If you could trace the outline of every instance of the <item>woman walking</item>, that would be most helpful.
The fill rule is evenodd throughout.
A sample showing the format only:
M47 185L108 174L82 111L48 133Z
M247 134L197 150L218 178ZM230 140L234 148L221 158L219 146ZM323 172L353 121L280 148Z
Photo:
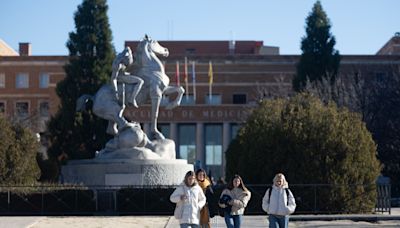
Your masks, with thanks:
M223 190L220 197L219 206L226 209L224 213L225 223L228 228L240 228L241 224L242 216L249 201L251 197L251 193L245 186L242 179L239 175L235 175L232 179L228 184L227 188Z
M285 178L285 177L281 172L275 175L273 182L273 186L268 188L263 199L262 206L263 210L269 214L268 218L269 222L269 228L288 228L289 216L291 214L295 211L296 205L294 197L292 193L288 187L288 183Z
M180 227L183 228L199 228L200 212L206 202L206 198L203 191L197 183L195 173L192 171L188 171L185 176L182 184L177 187L170 197L170 201L177 204L174 213L175 218L179 219Z
M204 169L198 169L196 172L196 178L200 187L201 187L206 197L206 204L202 209L200 213L200 227L203 228L209 228L211 227L210 222L210 218L214 216L213 200L214 194L212 187L212 184L206 173Z

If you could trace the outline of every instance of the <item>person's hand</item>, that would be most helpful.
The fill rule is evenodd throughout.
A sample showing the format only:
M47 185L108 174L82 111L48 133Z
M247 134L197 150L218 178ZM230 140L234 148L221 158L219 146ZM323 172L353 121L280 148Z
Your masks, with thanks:
M119 95L117 91L116 90L115 95L116 100L119 100Z
M231 201L228 201L228 205L232 206L233 204L233 200L229 200Z

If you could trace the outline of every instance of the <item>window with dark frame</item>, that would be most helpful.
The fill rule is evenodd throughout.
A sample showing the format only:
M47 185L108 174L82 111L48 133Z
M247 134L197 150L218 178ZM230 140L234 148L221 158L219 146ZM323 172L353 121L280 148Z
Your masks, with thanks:
M41 117L49 117L49 103L46 101L42 101L41 103L40 101L39 108L39 112Z
M233 104L246 104L247 102L247 98L246 94L233 94Z
M5 102L0 102L0 113L5 113Z
M17 102L16 105L16 113L17 117L27 117L29 114L29 103L27 102Z

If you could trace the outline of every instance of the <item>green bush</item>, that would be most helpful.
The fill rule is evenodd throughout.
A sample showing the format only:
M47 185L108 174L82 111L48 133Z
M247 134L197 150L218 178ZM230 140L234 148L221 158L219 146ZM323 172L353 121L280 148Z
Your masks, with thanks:
M12 126L1 114L0 116L0 185L30 184L35 183L39 175L39 169L36 160L36 156L39 145L35 136L30 130L18 125Z
M241 174L244 179L245 183L260 184L271 184L274 176L277 172L283 172L291 183L302 184L328 184L336 187L324 188L318 192L318 210L324 211L359 212L371 212L375 205L376 198L375 181L380 172L380 165L376 157L376 146L370 134L358 114L350 112L346 109L338 109L334 102L324 106L317 98L307 94L300 94L287 100L281 99L263 101L258 109L254 111L229 147L227 153L227 178L236 173ZM309 203L314 201L314 195L310 193L302 196L302 202Z

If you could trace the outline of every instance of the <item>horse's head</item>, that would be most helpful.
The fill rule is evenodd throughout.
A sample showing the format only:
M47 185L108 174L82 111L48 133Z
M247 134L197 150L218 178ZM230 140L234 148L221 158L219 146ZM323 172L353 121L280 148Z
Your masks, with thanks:
M145 35L144 39L142 40L145 42L147 42L148 46L147 45L149 53L150 52L154 52L156 54L161 55L165 57L167 57L169 56L169 52L168 49L160 45L157 41L150 38L149 36Z

